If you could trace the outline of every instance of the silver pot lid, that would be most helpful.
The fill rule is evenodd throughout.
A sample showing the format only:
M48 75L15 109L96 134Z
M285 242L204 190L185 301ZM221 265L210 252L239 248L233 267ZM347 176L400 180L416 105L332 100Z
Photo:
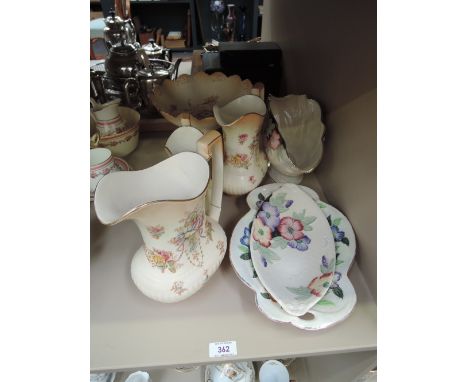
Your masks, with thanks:
M163 49L161 46L160 46L156 44L154 39L149 39L147 44L143 45L143 48L147 54L152 55L150 54L161 53Z

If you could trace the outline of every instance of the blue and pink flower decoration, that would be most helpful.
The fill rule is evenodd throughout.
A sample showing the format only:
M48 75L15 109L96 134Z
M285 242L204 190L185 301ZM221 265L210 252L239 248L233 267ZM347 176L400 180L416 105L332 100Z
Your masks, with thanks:
M273 249L280 247L282 250L288 247L303 252L309 249L311 242L311 238L304 233L312 230L312 224L317 218L313 216L305 216L305 209L300 212L293 211L292 214L285 214L295 201L286 199L286 193L273 194L266 199L260 192L256 205L258 209L257 215L253 222L252 228L253 248L261 253L263 266L267 267L269 263L280 260L280 256Z
M337 218L332 221L330 216L327 216L327 220L330 226L334 239L335 242L341 242L344 244L349 246L349 240L346 236L345 232L341 230L340 231L339 225L341 222L341 218Z
M280 237L285 240L287 245L291 248L301 251L306 251L311 241L309 237L304 232L304 224L299 219L288 216L280 218L280 208L279 208L268 201L263 201L259 206L260 210L257 215L256 221L254 224L255 229L253 235L255 240L259 242L263 247L268 248L272 244L272 240L276 237ZM293 200L285 200L283 204L284 209L288 209L293 204Z

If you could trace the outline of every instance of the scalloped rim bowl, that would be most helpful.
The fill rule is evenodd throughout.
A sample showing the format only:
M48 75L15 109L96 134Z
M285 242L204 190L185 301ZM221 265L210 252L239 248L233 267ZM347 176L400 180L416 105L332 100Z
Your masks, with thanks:
M203 72L199 72L193 75L181 75L175 80L165 79L161 85L156 88L151 98L152 103L165 119L176 126L180 126L184 125L183 120L189 120L189 124L204 132L218 127L217 123L212 110L215 104L222 106L239 97L244 95L251 94L259 96L264 100L264 86L261 82L253 85L251 81L247 79L243 80L237 75L227 76L221 72L217 72L210 74Z

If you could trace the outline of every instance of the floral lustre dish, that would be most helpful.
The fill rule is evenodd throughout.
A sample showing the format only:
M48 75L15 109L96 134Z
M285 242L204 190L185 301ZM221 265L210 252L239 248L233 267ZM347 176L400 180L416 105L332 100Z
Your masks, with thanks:
M271 194L261 205L252 225L250 244L253 265L262 284L287 313L297 316L303 315L322 298L330 286L333 279L335 262L334 240L329 226L318 205L295 184L285 184Z
M189 119L189 124L203 132L217 128L217 124L213 114L213 106L216 104L222 106L235 99L241 96L249 94L257 95L264 99L264 86L260 83L253 85L249 79L243 80L237 75L233 75L228 77L219 71L209 75L203 72L199 72L193 75L181 75L175 80L164 80L162 84L157 87L151 98L153 104L163 117L171 123L177 126L182 126L182 119Z
M270 184L255 189L247 196L247 201L251 210L239 221L234 229L230 243L230 260L235 272L242 282L256 293L256 302L258 309L272 321L290 323L296 327L306 330L320 330L331 326L347 318L351 313L356 303L356 294L347 274L355 256L356 244L354 232L348 220L342 213L332 206L319 200L317 194L309 188L303 186L299 187L315 200L329 223L334 236L336 256L336 264L334 278L330 287L325 295L309 312L309 318L292 316L285 312L266 290L259 280L252 263L250 251L250 232L253 220L256 214L256 208L275 190L281 187L281 184Z

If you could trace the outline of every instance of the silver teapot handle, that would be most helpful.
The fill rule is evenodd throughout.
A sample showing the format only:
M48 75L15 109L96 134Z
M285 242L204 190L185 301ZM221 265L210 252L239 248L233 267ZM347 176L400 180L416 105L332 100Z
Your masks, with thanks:
M174 67L171 75L171 79L174 80L177 78L178 74L178 72L179 66L182 60L180 57L179 60L178 58L174 64Z
M148 57L146 53L143 48L139 48L137 51L137 57L139 61L143 66L145 69L150 68L150 62Z
M139 86L138 81L134 78L127 78L129 79L125 80L124 87L124 92L126 100L127 105L133 105L135 104L134 100L136 99L139 100ZM136 103L139 107L139 101L136 101Z

